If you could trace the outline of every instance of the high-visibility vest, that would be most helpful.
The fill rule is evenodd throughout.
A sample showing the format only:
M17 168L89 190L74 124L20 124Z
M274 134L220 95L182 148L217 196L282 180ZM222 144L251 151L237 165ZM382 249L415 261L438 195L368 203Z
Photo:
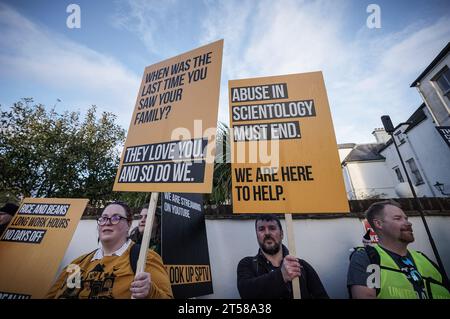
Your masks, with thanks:
M380 270L380 289L377 289L377 298L384 299L418 299L419 297L412 284L408 279L405 273L403 273L390 255L382 248L378 245L374 245L374 250L378 253ZM427 257L421 253L413 250L408 250L418 271L422 277L428 298L433 299L450 299L450 291L444 286L441 273L439 271Z

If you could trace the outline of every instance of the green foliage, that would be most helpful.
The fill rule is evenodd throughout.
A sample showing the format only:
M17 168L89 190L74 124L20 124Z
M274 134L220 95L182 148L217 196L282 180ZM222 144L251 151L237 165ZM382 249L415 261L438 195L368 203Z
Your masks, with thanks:
M225 123L219 122L217 127L216 146L216 155L213 178L213 192L206 198L207 203L219 205L222 204L230 204L231 200L231 174L230 135L229 128Z
M100 207L105 203L112 200L126 201L131 207L138 208L149 203L150 193L120 192L112 192L113 185L125 136L125 130L115 123L116 115L106 112L97 117L95 106L91 106L82 119L79 112L65 112L61 114L52 109L48 110L41 104L34 103L33 99L25 98L6 109L0 105L0 203L9 202L17 202L26 197L89 198L91 206ZM217 153L213 179L213 192L205 198L208 204L229 204L231 200L231 175L229 128L220 122L217 129Z
M78 197L89 198L94 206L100 205L102 201L114 199L119 195L112 192L112 187L119 161L119 147L124 143L125 131L115 122L116 118L114 114L105 112L97 119L96 114L96 106L91 106L82 120L78 112L67 112L60 114L53 109L48 112L42 104L34 104L33 99L22 99L6 111L0 105L0 189L1 197L12 196L19 198L31 196L36 197Z
M121 192L119 196L119 200L126 202L130 207L135 208L141 208L144 206L149 204L151 193L133 192ZM162 192L159 197L160 200L162 196Z

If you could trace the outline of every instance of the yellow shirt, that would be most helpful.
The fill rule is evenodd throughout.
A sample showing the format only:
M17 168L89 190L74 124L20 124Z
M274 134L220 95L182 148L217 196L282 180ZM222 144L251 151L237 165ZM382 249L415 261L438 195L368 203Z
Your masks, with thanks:
M70 274L67 271L67 267L63 270L59 277L48 293L46 298L101 299L119 298L120 299L131 299L131 294L130 287L135 275L130 264L130 253L131 247L135 244L131 244L125 252L120 256L104 256L102 259L92 260L94 253L91 253L81 256L70 263L80 266L80 277L81 281L77 288L69 288L67 285L67 279ZM147 298L156 299L162 299L173 298L169 277L160 256L152 250L148 250L145 271L151 274L151 287Z

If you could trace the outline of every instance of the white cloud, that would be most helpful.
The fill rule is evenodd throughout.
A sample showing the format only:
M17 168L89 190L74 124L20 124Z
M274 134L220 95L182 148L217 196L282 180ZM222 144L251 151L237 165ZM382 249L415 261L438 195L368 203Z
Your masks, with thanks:
M345 105L346 112L354 112L354 119L361 122L358 126L370 130L374 127L381 126L380 115L389 114L396 123L406 120L422 102L418 93L413 89L409 87L412 82L432 60L445 45L450 36L450 17L446 16L428 26L417 25L410 26L401 32L376 38L360 39L358 52L359 56L369 55L371 61L359 64L355 77L355 81L349 81L345 92L333 92L337 105ZM374 48L373 52L364 48ZM372 124L372 128L367 126Z
M111 19L111 24L118 29L123 29L128 31L139 38L145 46L148 51L159 56L165 56L173 54L177 54L171 46L165 37L168 32L179 28L179 21L184 16L175 14L179 11L179 4L174 0L124 0L115 2L115 12ZM177 34L173 32L173 36Z
M365 25L367 13L362 9L359 29L351 30L352 24L346 24L350 14L348 1L307 1L235 0L219 1L207 0L191 2L129 0L117 4L113 24L118 28L125 29L138 36L151 53L165 58L219 39L225 38L219 115L219 119L228 123L228 80L233 79L323 70L338 142L369 142L374 140L370 135L373 128L381 126L380 115L390 114L395 124L404 120L422 103L419 94L409 86L445 45L450 37L450 15L444 15L440 20L432 21L419 20L391 34L384 30L368 29ZM135 102L140 75L134 74L125 66L111 57L78 44L30 21L5 5L0 5L0 63L1 77L12 77L14 81L33 82L46 86L47 91L56 91L55 96L64 99L58 92L71 90L77 94L78 102L89 101L118 114L123 126L128 127L131 109Z
M0 40L0 67L2 71L0 77L9 78L18 83L34 83L40 87L44 86L48 92L52 92L64 102L71 103L90 101L85 105L73 105L77 108L87 108L91 104L96 104L101 111L111 111L118 115L119 122L123 127L128 128L131 110L134 105L140 82L139 77L113 58L107 55L99 53L52 32L40 25L34 23L7 6L0 3L0 26L2 33ZM68 101L60 92L65 92L77 98Z
M409 85L422 71L445 45L450 37L450 16L445 16L429 26L420 21L410 25L395 33L384 32L361 25L359 30L354 30L354 37L345 24L349 2L309 1L230 1L216 5L210 1L210 17L204 24L206 42L219 38L225 38L225 47L223 67L223 75L228 79L264 76L322 70L324 74L338 142L370 142L375 140L369 135L375 127L381 127L380 115L390 114L394 122L405 121L421 103L420 96ZM228 122L227 82L222 82L220 117ZM365 23L366 11L361 11L361 22Z

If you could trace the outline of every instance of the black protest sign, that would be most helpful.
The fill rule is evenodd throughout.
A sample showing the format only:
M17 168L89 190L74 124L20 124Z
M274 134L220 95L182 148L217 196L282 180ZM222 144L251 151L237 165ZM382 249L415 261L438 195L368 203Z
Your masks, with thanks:
M187 298L205 295L213 293L205 220L203 212L203 194L175 193L163 193L162 200L162 232L161 236L162 248L162 258L169 274L173 292L175 298Z

